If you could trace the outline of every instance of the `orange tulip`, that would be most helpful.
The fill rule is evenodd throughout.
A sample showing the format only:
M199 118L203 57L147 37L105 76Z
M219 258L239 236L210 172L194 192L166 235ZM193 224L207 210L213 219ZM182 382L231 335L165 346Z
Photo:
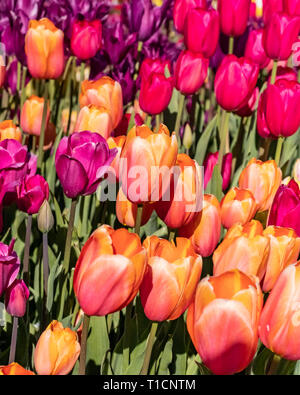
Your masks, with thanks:
M43 112L44 102L44 98L38 97L34 95L27 99L24 103L21 113L20 125L23 131L28 134L33 135L39 136L41 131L42 118ZM48 102L47 108L48 106L47 113L46 124L47 126L49 121L50 115L50 107Z
M131 227L135 227L136 223L136 220L138 205L129 201L124 194L121 187L117 195L116 206L116 214L119 222L125 226ZM145 225L149 220L151 216L154 209L153 204L144 203L143 207L141 225Z
M223 240L214 252L213 257L214 275L219 275L229 270L238 269L248 275L258 276L261 281L265 272L269 251L269 238L263 234L263 226L259 221L253 220L242 227L242 225L235 225L228 230Z
M135 203L147 202L160 200L164 192L169 186L171 174L171 170L176 163L178 147L175 132L170 136L169 130L165 125L161 124L157 133L153 133L146 125L138 126L134 126L129 132L122 150L120 160L120 177L123 191L129 200Z
M112 128L115 129L118 125L122 118L123 112L123 102L121 85L118 82L107 76L104 76L94 81L86 80L82 82L81 89L80 97L79 99L81 108L88 105L92 104L99 107L103 107L107 109L111 115L112 123Z
M195 250L199 254L204 257L210 256L213 252L218 244L221 232L221 216L220 205L217 199L214 195L206 194L205 193L203 203L203 208L194 218L189 224L179 229L179 236L186 237L190 239Z
M204 364L215 374L223 375L236 373L245 369L254 357L258 342L258 324L263 302L263 296L256 278L248 276L237 270L232 270L219 276L207 277L201 280L197 288L194 301L188 309L187 320L187 328L194 345Z
M262 288L264 292L269 292L273 287L278 277L285 267L296 262L298 259L300 251L300 239L294 230L288 228L273 226L269 226L264 230L263 234L269 238L270 242L270 249L266 266L266 272L264 276Z
M236 224L244 225L248 222L253 219L256 213L256 203L253 195L251 191L235 187L229 190L223 198L220 205L221 207L221 221L223 226L228 229L229 228Z
M195 253L191 243L187 238L176 238L176 244L165 239L161 239L155 236L151 236L146 238L143 244L147 251L148 255L148 260L147 269L140 287L140 295L145 314L149 319L154 321L175 320L184 313L192 301L195 293L196 287L200 279L202 268L202 260L200 256Z
M47 18L43 18L40 20L31 20L29 23L28 30L25 37L25 51L27 58L28 69L32 77L40 79L55 79L61 76L64 69L64 34L62 30L57 29L53 23Z
M257 210L261 212L269 209L271 205L275 195L281 183L282 179L282 173L280 168L279 168L274 160L270 160L263 162L257 159L253 158L249 162L242 172L239 179L239 187L243 189L247 189L251 191L255 199L257 206Z
M130 233L127 229L123 228L115 230L109 226L103 225L93 232L83 247L75 268L74 277L74 292L83 311L90 316L103 316L120 310L127 306L136 296L146 268L146 250L142 247L140 239L138 235L134 233Z
M68 129L69 114L70 112L68 108L66 108L62 110L61 119L61 123L63 131L66 134L68 132L67 127ZM77 119L77 112L76 110L72 110L71 115L70 125L69 130L69 134L72 134L74 131L75 126Z
M22 367L22 366L15 362L13 362L8 365L4 366L0 366L0 375L35 375L35 373Z
M272 351L286 359L291 360L300 360L300 260L299 262L288 266L282 271L269 295L262 312L259 324L259 336L263 344Z
M22 140L22 134L19 128L14 124L12 120L6 120L1 122L0 123L0 141L2 141L6 139L13 139L19 141L21 144Z
M60 322L53 320L39 338L34 353L34 363L36 371L39 375L67 375L73 368L80 354L80 345L78 342L76 333L69 328L64 328Z
M193 219L200 211L202 207L203 193L202 195L203 183L203 179L200 167L195 160L191 159L188 155L182 153L177 155L177 159L174 170L178 169L179 171L174 172L171 177L168 193L165 193L161 200L155 203L155 209L158 215L170 229L175 229L184 226L190 223Z
M109 137L107 140L107 142L110 150L111 149L115 148L117 149L117 153L115 157L110 165L114 170L115 171L116 181L119 181L119 164L121 152L126 140L126 136L124 135L116 137Z
M88 130L97 133L101 135L106 139L109 137L113 129L112 123L112 119L109 111L104 107L98 107L94 105L89 105L81 108L75 126L74 131L77 132Z

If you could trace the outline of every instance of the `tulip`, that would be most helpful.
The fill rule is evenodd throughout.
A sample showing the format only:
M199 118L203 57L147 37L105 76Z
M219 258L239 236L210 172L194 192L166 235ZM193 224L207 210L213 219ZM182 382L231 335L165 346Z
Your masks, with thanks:
M17 187L17 205L20 210L25 212L29 214L37 214L44 200L48 200L49 194L49 186L46 180L42 176L38 175L28 176L24 178L20 186Z
M213 254L214 275L219 275L229 270L238 269L248 275L252 275L256 276L261 280L265 272L269 251L269 240L263 233L263 229L262 225L259 221L253 220L243 226L238 224L233 226L227 231L226 235Z
M221 232L221 218L220 205L215 195L205 194L203 198L202 209L189 224L179 229L178 234L179 236L189 238L191 241L196 253L197 253L204 257L207 257L211 255L215 249L219 241Z
M300 186L300 158L298 158L295 163L293 169L293 177L296 182L297 182L298 186Z
M188 239L178 237L175 244L164 239L160 239L155 236L150 236L145 239L143 244L147 251L148 257L147 267L140 289L141 301L145 314L149 320L156 321L175 320L184 313L193 300L197 284L200 279L202 268L202 260L200 256L195 253L191 243ZM160 308L155 307L159 304Z
M254 196L250 190L242 189L235 187L230 189L227 193L223 198L220 205L221 209L221 221L223 226L227 229L237 224L244 225L253 219L256 213L256 204Z
M138 292L146 267L146 250L142 247L140 239L137 234L131 233L126 229L122 228L115 230L107 225L103 225L94 231L82 249L75 268L73 285L75 294L80 306L86 315L93 316L103 316L120 310L127 306L135 297Z
M289 360L297 360L300 358L299 327L300 287L299 281L300 267L299 263L287 266L282 272L278 278L265 304L260 318L259 327L259 337L264 345L278 355Z
M200 53L196 53L186 50L182 51L176 63L175 70L175 86L182 94L187 95L193 94L197 92L203 84L207 76L208 68L209 64L209 60L203 57Z
M171 64L169 60L157 57L159 58L150 58L146 57L143 61L140 68L139 75L141 79L141 80L145 80L149 79L150 75L154 73L164 74L167 69L170 74L171 74ZM139 106L139 105L138 101L134 103L135 108L136 108L137 112L141 112L141 109L135 107Z
M263 297L257 279L249 277L236 269L217 276L203 278L197 288L195 298L188 310L187 321L187 328L194 345L204 364L215 374L221 375L238 373L246 368L254 357L258 343L258 324L263 302Z
M29 72L33 78L46 79L54 79L58 78L62 75L64 68L64 34L61 30L57 29L53 23L47 18L43 18L40 20L31 20L28 26L28 30L25 37L25 50Z
M258 78L259 71L259 67L251 61L243 57L238 59L235 55L227 55L223 60L217 71L215 78L215 91L218 104L224 109L228 111L235 111L247 103L253 92Z
M281 183L282 178L282 174L281 169L277 166L275 160L270 160L264 162L254 158L249 161L247 165L242 171L240 175L238 184L239 188L245 189L249 189L252 193L255 199L257 206L257 210L260 212L267 210L270 208L276 192L279 187Z
M33 95L29 99L25 100L24 104L22 108L21 113L20 126L24 132L31 135L40 136L42 121L43 110L44 104L44 98L38 97ZM48 124L50 117L50 107L48 102L47 104L46 126Z
M15 280L7 289L5 293L5 307L7 312L11 315L17 317L23 317L25 314L27 301L29 297L29 290L23 280Z
M297 132L297 131L300 126L300 115L297 110L300 105L300 84L296 81L280 78L273 84L269 84L261 96L258 108L257 125L258 133L263 137L271 137L275 138L282 137L287 137Z
M251 0L218 0L218 9L220 17L220 28L223 33L228 36L241 36L246 30L249 17Z
M22 367L22 366L15 362L12 362L11 364L4 366L0 366L0 375L35 375L35 373Z
M20 262L18 257L15 251L13 251L15 240L13 239L9 245L0 242L0 268L1 266L0 274L1 272L0 279L0 297L14 281L18 274L20 266Z
M113 129L118 126L123 114L123 107L122 90L120 84L116 81L107 76L104 76L94 81L86 80L82 82L81 87L81 91L79 100L81 108L90 104L100 107L105 107L109 112L111 116Z
M0 89L4 84L6 75L6 71L5 62L2 55L0 55Z
M110 150L105 140L100 134L86 131L75 133L68 137L63 137L59 144L56 152L55 161L56 171L66 196L73 199L81 195L89 195L94 193L111 163L117 152L115 149Z
M82 107L80 111L74 128L74 132L78 132L88 130L91 132L98 133L106 139L109 137L113 129L112 120L110 113L105 107L98 107L94 105L91 105Z
M62 110L61 118L61 122L62 128L64 133L67 134L68 132L67 127L68 129L69 113L69 108L66 108ZM74 131L75 126L77 119L77 115L78 115L76 110L72 110L71 115L70 125L69 130L69 134L72 134Z
M216 153L209 153L204 160L203 164L204 170L204 188L205 190L207 186L212 177L214 168L215 166L218 162L218 158L219 152L214 152ZM222 182L222 189L223 191L227 189L229 185L231 177L232 155L233 154L229 153L224 155L222 162L222 167L221 172L223 181Z
M176 164L170 180L170 186L163 196L161 200L155 203L155 209L158 215L170 229L176 229L184 226L191 222L201 209L202 207L202 190L203 184L201 170L197 162L185 154L178 154Z
M53 145L56 138L56 128L54 124L53 124L50 120L46 126L44 138L44 141L43 150L46 151L52 148ZM38 135L35 140L36 144L36 149L37 149L39 145L39 141L40 139Z
M14 124L12 120L8 120L0 122L0 141L2 141L6 139L13 139L19 141L21 144L22 140L22 134L19 127L18 127Z
M78 59L85 60L89 59L94 57L101 47L102 35L102 25L100 20L95 20L90 22L85 20L83 21L79 20L75 21L72 27L71 42L71 49L74 54Z
M292 16L300 16L300 1L298 0L283 0L283 7L286 13L287 13Z
M107 142L109 149L116 149L117 153L110 165L114 170L115 171L116 181L119 182L119 165L121 153L126 140L126 136L123 135L116 137L108 137Z
M161 124L157 133L153 133L146 125L136 126L131 129L128 134L120 156L119 175L123 191L128 200L138 204L144 202L156 201L160 200L165 190L169 188L170 176L170 172L176 162L178 150L177 139L175 133L170 136L169 130L165 125ZM141 177L136 177L138 173Z
M276 193L271 207L269 213L267 224L272 225L287 227L294 229L300 238L300 224L299 220L300 206L300 190L298 185L293 179L286 185L280 185Z
M256 29L249 32L244 54L245 57L250 60L256 64L262 69L264 68L270 63L271 59L267 56L263 46L263 41L262 43L264 29Z
M124 193L120 187L117 197L116 204L116 215L120 223L126 226L134 228L136 225L136 219L137 215L138 205L129 201L124 194ZM153 204L149 204L145 203L143 206L141 224L141 226L146 224L149 220L151 216L154 209Z
M14 95L17 93L18 73L18 59L14 59L8 66L6 70L5 77L4 86L7 91L12 95ZM24 88L28 84L31 78L30 77L29 73L26 73L26 75L24 83Z
M173 9L173 20L175 29L180 33L184 33L184 27L187 15L191 9L199 8L204 9L208 8L207 7L207 0L175 0L175 1Z
M253 92L249 99L247 103L244 104L234 112L236 114L240 116L241 117L248 117L252 115L255 110L256 110L259 97L259 89L257 86L253 91Z
M263 45L266 53L269 58L276 60L287 60L290 56L292 52L292 45L296 42L298 35L300 27L300 17L293 17L281 12L277 13L273 13L270 18L264 30L263 39Z
M184 31L184 41L187 49L193 52L198 52L202 54L205 58L210 58L215 52L218 44L220 31L219 24L219 15L217 11L212 8L208 9L198 8L193 8L188 12L185 20Z
M41 206L37 216L37 221L38 229L43 233L48 233L53 228L54 224L54 219L49 202L47 201L49 200L44 200L44 201Z
M278 66L274 83L278 81L279 79L283 79L291 81L298 81L298 77L296 71L293 69L289 67ZM272 76L270 75L268 81L270 85L271 81Z
M296 262L299 256L300 250L300 238L293 229L274 226L269 226L264 230L263 234L269 238L270 242L270 250L266 266L266 272L263 281L262 290L269 293L274 286L278 277L285 267Z
M263 20L265 25L268 23L271 17L274 13L281 12L283 11L283 0L263 0Z
M53 320L39 338L34 351L34 364L36 372L40 375L67 375L73 368L80 354L80 345L77 340L76 332L71 330L70 328L64 328L60 322Z

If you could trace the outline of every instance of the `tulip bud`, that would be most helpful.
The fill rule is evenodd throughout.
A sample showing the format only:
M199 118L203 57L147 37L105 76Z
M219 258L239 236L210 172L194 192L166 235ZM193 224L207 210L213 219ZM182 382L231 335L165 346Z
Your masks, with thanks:
M48 200L44 200L39 210L37 217L38 229L43 233L48 233L53 227L54 223L54 219Z
M262 69L264 68L270 63L271 59L267 56L263 46L263 34L264 30L262 29L254 29L256 30L251 30L248 36L247 42L246 44L244 56L248 59L249 59L256 64Z
M7 120L0 122L0 141L2 141L6 139L13 139L19 141L21 144L22 140L22 134L19 127L18 127L14 124L12 120Z
M222 33L228 36L241 36L246 30L249 17L251 0L218 0L218 9L220 17L220 26Z
M42 79L55 79L61 76L64 69L64 34L61 30L57 29L53 23L47 18L43 18L40 20L31 20L28 26L28 30L25 37L25 50L27 58L28 69L32 77Z
M183 141L183 146L188 150L190 149L194 142L195 137L192 130L188 122L185 126L183 134L182 143Z
M207 7L207 0L175 0L173 11L173 18L175 29L180 33L184 33L184 27L187 15L190 10L196 8L206 9Z
M34 361L35 369L39 375L67 375L73 368L80 354L80 345L78 342L76 333L69 328L64 328L60 322L53 320L39 338L34 353Z
M38 175L31 176L24 178L21 184L17 189L17 205L19 209L29 214L37 214L43 202L48 199L49 195L49 186L46 180L42 176Z
M78 132L87 130L91 132L98 133L106 139L109 137L113 129L112 120L111 116L108 110L104 107L99 107L92 105L82 107L80 111L74 128L74 132Z
M15 362L12 362L11 364L4 366L0 366L0 375L35 375L35 373L22 367L22 366Z
M21 111L20 125L23 131L28 134L38 136L40 135L41 129L43 111L44 103L44 99L33 95L25 101ZM48 102L47 107L46 125L48 124L50 117L50 107Z
M5 307L7 312L11 315L17 317L24 317L26 310L27 301L29 297L29 290L23 280L15 280L8 288L5 293Z
M100 20L95 20L90 22L85 20L83 21L77 20L79 21L75 21L72 27L71 46L72 51L77 58L82 60L86 60L94 57L98 51L101 47L102 33L102 25Z

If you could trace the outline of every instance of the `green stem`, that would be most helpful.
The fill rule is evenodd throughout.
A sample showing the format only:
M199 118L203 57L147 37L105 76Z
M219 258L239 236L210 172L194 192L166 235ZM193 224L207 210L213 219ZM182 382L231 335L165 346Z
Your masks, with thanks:
M228 54L233 54L234 48L234 38L235 37L231 36L229 38L229 43Z
M180 148L180 139L179 130L180 128L183 111L185 99L185 96L183 95L181 95L179 101L179 103L177 115L175 125L175 129L174 129L177 139L177 141Z
M130 350L129 345L130 341L130 324L133 307L133 301L127 305L125 315L125 322L123 344L123 371L124 373L129 365L130 359L129 360L130 354Z
M44 101L42 117L41 129L39 138L38 153L37 167L40 171L41 170L43 161L44 152L43 147L44 147L45 135L47 116L48 95L48 82L46 79L45 83L44 92Z
M140 59L143 46L143 42L141 41L138 42L138 43L137 60L135 66L134 81L136 81L139 74L140 66Z
M25 243L24 251L23 264L23 279L28 288L29 286L29 259L30 253L29 255L30 249L30 240L31 236L32 220L32 215L29 214L28 216L26 228Z
M81 89L81 86L84 79L85 63L86 62L81 62L80 67L80 79L78 93L78 103L77 110L78 112L80 108L79 101Z
M174 240L176 234L176 230L174 229L169 229L169 233L168 240L170 241Z
M275 354L274 354L271 362L270 367L268 371L267 375L276 375L279 366L280 360L281 362L281 357Z
M159 127L161 123L160 114L157 114L156 117L156 129L155 127L156 133L159 129Z
M139 204L137 210L136 220L135 227L135 233L139 235L140 237L140 230L142 219L143 208L143 204Z
M273 62L273 66L272 70L271 79L270 83L273 84L275 83L277 71L278 63L278 61L274 60Z
M87 236L88 230L88 218L90 206L91 199L92 195L88 195L83 197L83 207L82 226L82 236Z
M279 166L280 162L281 155L284 139L283 137L279 137L277 141L276 151L275 156L275 161L278 166Z
M9 364L11 364L13 362L15 362L15 358L17 341L18 325L18 317L14 316L13 319L13 324L11 341L9 357Z
M141 370L140 375L147 375L151 358L152 349L155 341L155 337L158 325L158 323L157 322L153 322L151 328L149 336L147 343L143 365Z
M86 363L87 342L90 318L89 316L85 314L84 317L83 321L83 325L81 339L81 347L79 365L79 375L85 375Z
M25 100L25 87L27 71L27 67L25 66L23 66L22 80L21 83L21 102L20 109L22 110Z
M229 119L230 113L223 109L222 113L220 129L220 146L219 150L218 163L221 169L222 165L223 158L226 152L226 147L227 141L229 137Z
M43 234L43 277L44 293L43 314L43 328L45 327L48 321L48 314L46 305L47 305L48 286L49 270L49 266L48 245L48 233L46 232L44 233Z

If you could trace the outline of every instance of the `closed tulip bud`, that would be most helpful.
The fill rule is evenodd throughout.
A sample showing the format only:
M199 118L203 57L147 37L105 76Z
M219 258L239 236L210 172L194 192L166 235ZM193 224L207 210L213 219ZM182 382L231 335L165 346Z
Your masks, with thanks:
M175 29L180 33L184 33L184 28L186 17L188 13L191 9L198 8L206 9L207 7L207 0L175 0L173 11L173 18Z
M21 184L17 189L17 205L20 210L25 212L29 214L37 214L44 200L48 200L49 194L49 186L46 180L40 175L37 174L35 175L24 178Z
M80 354L80 345L77 339L76 332L71 330L70 328L64 328L60 322L53 320L39 338L34 353L34 364L36 372L40 375L67 375L73 368Z
M176 229L184 226L191 222L196 215L198 214L202 207L202 198L203 181L200 167L195 160L191 159L187 154L178 154L174 170L170 179L170 185L169 190L164 193L161 200L155 203L155 209L160 219L162 219L167 226L172 229Z
M259 67L250 60L243 57L238 59L235 55L227 55L223 60L217 71L214 84L217 102L222 108L228 111L234 111L239 109L239 108L247 103L252 94L257 82L259 71Z
M72 27L71 42L71 49L74 54L78 59L85 60L93 58L101 47L102 37L102 25L100 20L95 20L90 22L85 20L83 21L77 20L79 21L75 21Z
M37 218L38 229L43 233L48 233L53 227L54 223L54 219L48 200L44 200L39 210Z
M4 366L0 366L0 375L35 375L35 373L22 367L22 366L15 362L12 362L11 364Z
M11 315L17 317L24 317L26 310L27 301L29 297L29 290L23 280L15 280L8 288L5 292L5 307L7 312Z
M98 107L94 105L90 105L82 107L80 111L74 128L74 132L78 132L88 130L91 132L97 133L101 135L106 139L110 136L113 129L112 120L110 113L105 107Z
M217 11L212 8L208 9L198 8L192 8L188 13L185 20L184 31L184 38L185 44L188 50L194 52L201 53L204 58L210 58L215 52L218 44L220 31L219 22L219 15Z
M199 254L204 257L207 257L211 255L215 249L219 241L221 232L221 218L220 205L217 199L214 195L205 194L202 205L204 205L202 209L193 219L189 224L179 229L178 233L180 237L185 237L190 239L195 250Z
M7 120L0 122L0 141L2 141L6 139L13 139L19 141L21 144L22 140L22 134L19 127L18 127L14 124L12 120Z
M300 16L300 1L298 0L283 0L283 7L285 12L292 16Z
M270 63L271 59L267 56L263 46L263 41L262 43L264 29L254 29L256 30L251 30L248 36L248 37L245 49L244 56L248 59L249 59L256 64L262 69L264 68Z
M185 150L189 150L194 142L195 137L192 130L190 125L187 123L184 128L184 130L182 140L183 146L187 149Z
M197 285L200 279L202 268L202 260L200 256L195 253L191 243L188 239L178 237L175 244L164 239L160 239L154 235L146 238L143 244L147 251L148 257L147 267L140 289L140 295L145 314L149 320L156 321L175 320L184 313L191 303L193 299ZM156 308L158 302L160 306L159 310Z
M218 0L218 9L220 17L220 26L222 33L228 36L241 36L245 31L247 27L249 17L251 0Z
M293 17L287 14L279 12L281 13L273 13L264 29L263 40L263 45L266 53L269 58L276 60L287 60L292 52L292 45L296 42L298 35L300 27L300 17Z
M281 183L282 177L282 173L280 168L279 168L274 160L270 160L264 162L255 158L253 158L248 162L247 166L243 169L239 178L238 186L243 189L247 189L251 191L255 199L257 206L257 210L261 212L269 209L271 205L277 190Z
M25 51L27 58L28 69L33 78L44 79L55 79L60 77L64 69L64 34L62 30L57 29L53 23L47 18L43 18L40 20L31 20L29 23L27 32L25 38Z
M122 186L123 191L127 198L134 203L138 203L156 201L160 200L164 192L169 186L169 182L170 172L176 162L178 150L177 139L175 133L170 136L169 130L165 125L161 124L157 133L152 132L146 125L136 126L131 129L128 134L123 148L121 153L119 171L119 176ZM136 173L137 170L141 172L138 178Z
M268 237L270 241L270 249L266 267L266 272L263 281L262 288L264 292L269 292L274 286L278 277L285 267L296 262L298 259L300 251L300 238L293 229L274 226L269 226L263 231L264 235Z
M9 286L13 283L17 276L20 268L20 262L18 257L15 251L13 251L15 240L13 239L9 245L3 244L5 243L0 243L0 297L6 291Z
M223 198L220 205L221 207L221 221L223 226L228 229L234 225L238 224L243 225L252 220L256 213L256 203L253 195L251 191L235 187L230 189Z
M254 358L258 343L258 324L263 302L263 296L256 278L248 276L237 270L225 272L221 276L205 277L198 285L194 301L188 309L187 322L188 331L195 347L205 365L215 374L221 375L238 373L246 368Z
M131 233L126 229L123 228L116 230L107 225L103 225L96 230L89 238L82 249L75 268L73 285L75 294L80 306L85 313L90 316L103 316L121 310L129 304L137 294L146 268L146 250L142 247L140 239L137 234Z
M296 360L300 359L300 285L300 262L287 266L282 272L278 278L265 304L260 318L259 327L259 336L262 343L276 354L288 360Z
M112 125L113 129L117 127L122 118L123 112L123 102L121 85L118 82L107 76L104 76L94 81L86 80L82 82L81 87L81 91L79 100L81 108L87 106L91 104L100 107L105 107L109 112L111 116L112 120Z
M203 84L207 76L208 68L209 64L209 60L203 57L201 53L196 53L186 50L182 51L177 60L175 68L175 86L182 94L187 95L193 94L197 92Z
M75 198L81 195L89 195L95 192L117 152L115 149L110 150L105 139L100 134L87 131L75 133L68 137L63 137L59 144L56 152L55 161L56 171L63 188L65 195L70 198Z
M40 135L41 129L43 111L44 103L44 98L38 97L33 95L25 101L21 111L20 125L23 131L28 134L38 136ZM50 116L50 110L49 103L47 103L47 109L46 124L48 124Z
M119 164L120 160L121 152L126 140L126 136L122 135L121 136L115 137L110 137L107 139L107 143L109 147L109 149L116 149L117 153L110 165L114 170L115 171L116 181L119 182Z

